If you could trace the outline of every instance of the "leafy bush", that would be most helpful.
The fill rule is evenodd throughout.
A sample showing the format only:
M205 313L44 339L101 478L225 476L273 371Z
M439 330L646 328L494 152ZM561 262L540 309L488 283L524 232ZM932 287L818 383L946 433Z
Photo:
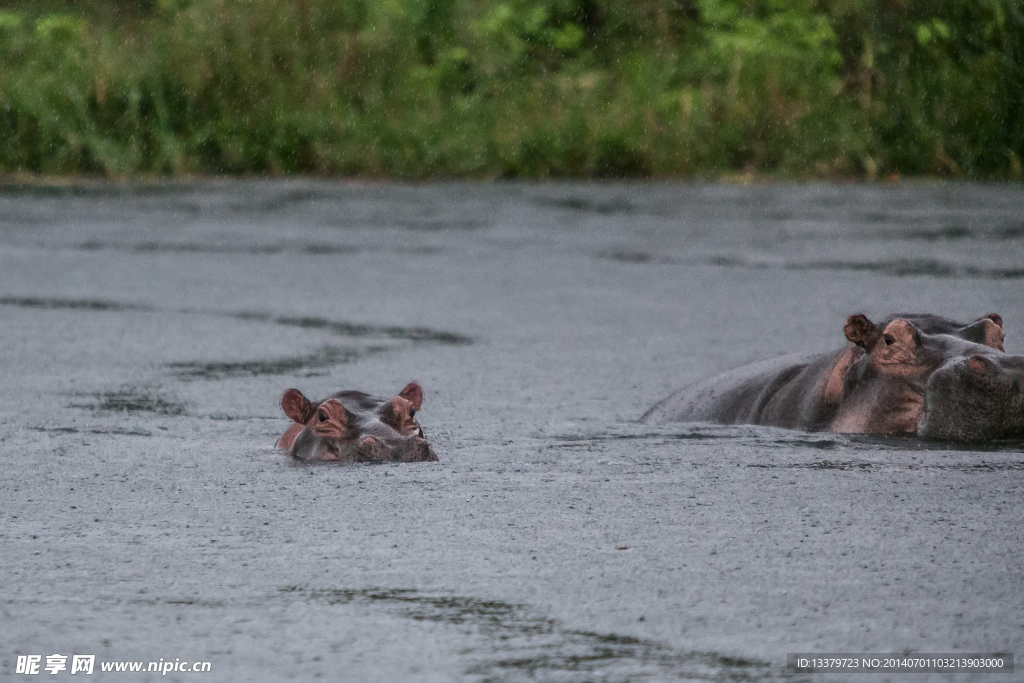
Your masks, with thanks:
M241 173L312 173L390 175L399 177L700 176L747 172L792 176L820 175L949 174L977 177L1020 177L1024 143L1024 21L1019 0L952 0L948 2L857 0L408 0L157 0L144 2L13 0L0 14L0 168L6 172L132 174Z

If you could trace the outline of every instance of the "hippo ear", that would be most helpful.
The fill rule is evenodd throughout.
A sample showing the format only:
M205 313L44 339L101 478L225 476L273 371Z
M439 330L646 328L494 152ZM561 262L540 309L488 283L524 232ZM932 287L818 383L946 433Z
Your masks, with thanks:
M872 322L863 314L856 314L849 317L844 327L844 334L849 341L869 352L873 347L880 337L881 333L877 325Z
M281 406L285 414L296 423L305 424L315 411L315 407L310 402L298 389L290 388L285 391L281 400Z
M1004 351L1003 341L1005 337L1005 333L1003 329L1003 320L1000 315L992 313L983 317L993 322L995 327L990 326L986 332L986 338L985 345L989 346L998 350Z
M1004 351L1003 342L1005 334L1001 326L1001 317L994 314L983 317L965 328L961 336L967 340L985 345L1000 351Z
M410 402L412 410L419 411L422 405L424 396L423 391L419 384L415 382L410 382L397 396L404 398Z

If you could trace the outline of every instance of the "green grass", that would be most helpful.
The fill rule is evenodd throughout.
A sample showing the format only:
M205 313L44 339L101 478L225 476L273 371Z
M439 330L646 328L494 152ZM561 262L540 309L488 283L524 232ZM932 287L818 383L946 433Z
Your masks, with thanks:
M11 0L0 13L0 172L52 174L142 175L309 173L402 177L712 177L746 172L782 177L942 174L979 178L1020 178L1024 144L1024 19L1021 0L882 1L854 0L507 0L138 0Z

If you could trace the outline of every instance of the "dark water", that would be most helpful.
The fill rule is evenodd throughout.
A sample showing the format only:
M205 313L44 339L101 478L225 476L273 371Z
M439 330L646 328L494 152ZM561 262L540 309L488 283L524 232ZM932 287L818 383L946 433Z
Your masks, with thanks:
M678 386L772 354L839 348L846 316L920 310L968 320L995 311L1005 318L1007 352L1024 354L1024 194L1018 186L900 185L711 186L672 184L389 184L219 181L189 185L29 187L0 190L0 449L4 524L0 530L0 676L13 677L17 654L96 654L97 661L210 660L213 680L519 681L784 680L786 652L1024 652L1024 538L1019 521L1024 490L1024 453L1019 442L961 448L897 439L707 425L646 426L635 419ZM277 402L287 386L317 398L344 388L392 394L414 379L427 391L419 420L442 462L352 467L295 465L271 447L287 424ZM132 680L186 680L198 674L136 675Z

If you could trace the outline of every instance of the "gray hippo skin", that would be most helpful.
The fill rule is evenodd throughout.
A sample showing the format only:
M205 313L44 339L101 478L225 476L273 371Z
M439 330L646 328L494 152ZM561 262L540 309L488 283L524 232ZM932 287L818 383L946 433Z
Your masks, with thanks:
M918 434L924 438L939 440L974 441L995 438L1024 438L1024 357L1018 356L985 354L951 359L931 375L925 389L923 413L919 423Z
M381 399L359 391L341 391L317 403L310 402L298 389L286 389L280 401L286 415L295 422L278 441L277 447L288 451L293 458L306 461L366 462L403 462L438 461L437 457L429 447L415 416L423 401L423 391L417 383L410 383L393 399Z
M916 433L923 408L924 387L930 375L951 358L967 355L1001 355L1003 335L1000 316L988 315L970 324L925 314L909 314L891 317L877 325L860 314L849 317L843 331L852 345L833 353L805 355L796 354L744 366L688 387L664 399L643 416L642 421L651 423L705 421L732 424L755 424L813 431L823 430L854 433Z

